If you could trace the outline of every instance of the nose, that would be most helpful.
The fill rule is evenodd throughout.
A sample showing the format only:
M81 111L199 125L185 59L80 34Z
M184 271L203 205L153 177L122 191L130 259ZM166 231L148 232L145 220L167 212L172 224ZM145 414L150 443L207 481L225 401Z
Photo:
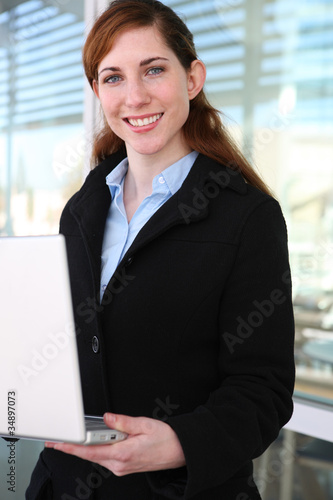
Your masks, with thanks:
M127 81L126 96L126 105L131 108L138 108L150 102L150 97L147 89L144 83L141 79L134 79L136 80Z

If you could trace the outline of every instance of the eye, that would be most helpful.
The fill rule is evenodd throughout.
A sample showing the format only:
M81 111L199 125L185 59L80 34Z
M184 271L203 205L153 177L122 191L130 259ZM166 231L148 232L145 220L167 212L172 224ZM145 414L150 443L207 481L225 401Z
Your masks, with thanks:
M164 70L164 68L160 67L153 67L155 68L150 68L147 72L147 74L155 76L156 75L157 75L161 74Z
M104 81L104 83L108 83L115 84L119 82L121 78L119 77L121 76L116 75L112 75L107 77L106 77Z

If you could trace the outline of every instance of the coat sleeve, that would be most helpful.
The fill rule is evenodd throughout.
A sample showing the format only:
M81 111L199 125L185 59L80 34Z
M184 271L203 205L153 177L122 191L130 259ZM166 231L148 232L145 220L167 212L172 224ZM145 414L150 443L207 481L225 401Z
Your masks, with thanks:
M170 471L150 473L149 480L154 488L172 498L186 499L230 481L246 463L262 454L278 435L280 429L289 419L292 413L292 395L294 384L294 325L291 295L291 284L287 244L287 231L279 204L273 199L267 199L249 214L239 237L237 255L226 286L221 296L219 326L220 341L219 354L220 386L210 394L207 402L191 413L171 417L167 422L177 434L185 453L187 477L182 486L178 482L178 487L169 483Z

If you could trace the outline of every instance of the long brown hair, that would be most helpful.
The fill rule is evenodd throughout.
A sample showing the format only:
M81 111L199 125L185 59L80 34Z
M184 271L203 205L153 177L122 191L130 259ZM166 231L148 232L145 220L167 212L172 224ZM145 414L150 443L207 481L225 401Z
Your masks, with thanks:
M98 81L98 67L101 61L110 51L117 36L124 31L135 28L151 26L156 26L168 47L173 51L187 72L190 68L192 62L198 58L195 47L192 34L184 23L171 8L156 0L114 0L106 11L97 19L88 36L83 49L83 62L86 75L91 87L94 80ZM243 155L230 136L221 119L219 111L209 103L203 90L190 102L190 109L188 118L183 128L184 137L190 148L206 155L219 163L226 164L231 168L239 170L247 182L265 192L271 194L268 188ZM97 164L111 154L124 148L124 142L110 128L104 118L104 126L95 138L92 155L94 163Z

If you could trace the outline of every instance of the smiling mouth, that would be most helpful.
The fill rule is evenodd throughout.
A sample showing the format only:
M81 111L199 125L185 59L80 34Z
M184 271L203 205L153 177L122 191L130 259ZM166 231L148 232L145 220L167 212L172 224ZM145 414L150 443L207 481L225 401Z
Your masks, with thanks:
M129 124L134 127L140 127L149 125L155 122L161 118L163 114L164 113L160 113L155 115L141 119L136 119L130 118L126 119Z

